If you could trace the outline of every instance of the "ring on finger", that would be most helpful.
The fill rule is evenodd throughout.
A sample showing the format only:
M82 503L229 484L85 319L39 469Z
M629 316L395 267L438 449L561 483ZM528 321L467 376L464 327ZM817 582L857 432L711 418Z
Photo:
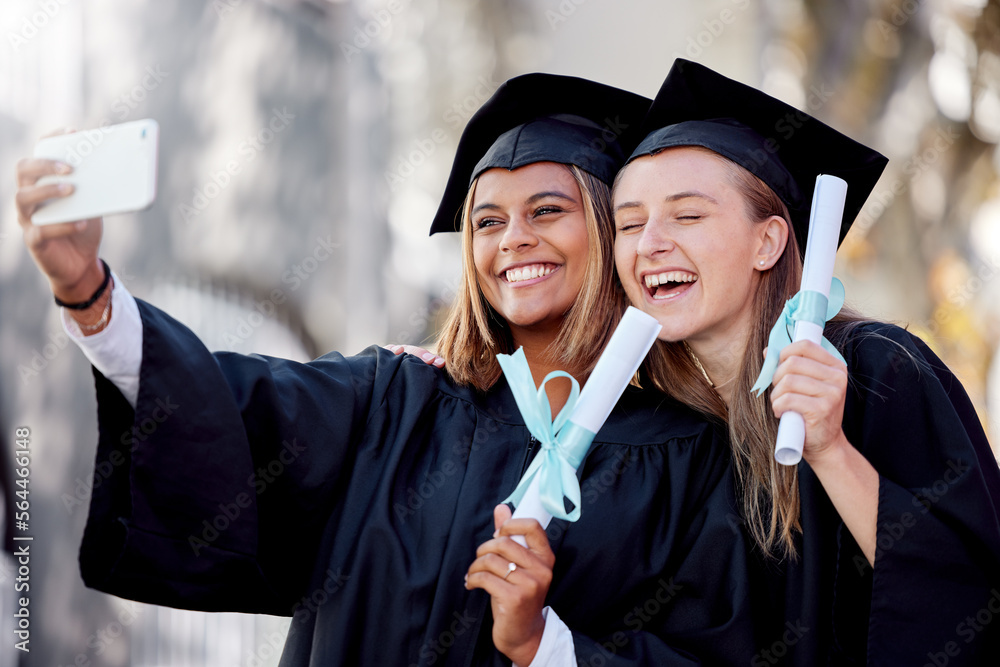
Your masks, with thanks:
M503 576L503 580L507 580L511 573L517 569L517 565L513 562L509 562L506 571L505 575Z

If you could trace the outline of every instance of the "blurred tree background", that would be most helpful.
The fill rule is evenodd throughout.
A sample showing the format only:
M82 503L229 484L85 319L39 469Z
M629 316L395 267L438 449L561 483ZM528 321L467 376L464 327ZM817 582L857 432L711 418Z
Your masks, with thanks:
M274 666L288 622L270 617L184 612L129 603L83 588L75 560L91 489L107 476L92 454L96 435L92 381L85 359L68 344L45 284L23 247L13 208L14 166L41 135L67 124L81 129L153 116L162 126L158 202L148 211L107 220L103 255L134 294L164 308L193 328L210 347L306 359L334 348L352 354L373 343L430 341L457 284L460 262L457 238L426 236L461 129L504 79L531 70L590 77L652 96L675 57L687 57L772 93L887 154L891 164L840 251L838 269L853 304L873 316L905 324L926 339L961 377L997 447L1000 431L1000 0L712 0L701 4L650 0L307 0L10 0L0 8L0 275L0 456L0 476L10 492L14 427L31 429L32 638L30 655L0 643L0 665ZM12 638L14 561L0 554L0 637Z

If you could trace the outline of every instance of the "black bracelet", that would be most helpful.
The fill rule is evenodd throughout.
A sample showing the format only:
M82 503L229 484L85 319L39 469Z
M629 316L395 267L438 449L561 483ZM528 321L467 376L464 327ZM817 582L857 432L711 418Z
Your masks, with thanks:
M76 303L72 304L63 302L59 298L54 296L55 302L58 306L74 310L85 310L91 307L104 293L110 281L111 275L110 269L104 259L100 260L105 272L104 279L100 286L90 299L84 302Z

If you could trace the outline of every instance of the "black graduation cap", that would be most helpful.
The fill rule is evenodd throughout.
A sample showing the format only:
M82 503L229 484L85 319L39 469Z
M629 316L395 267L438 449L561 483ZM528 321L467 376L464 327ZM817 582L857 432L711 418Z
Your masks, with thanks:
M460 210L474 178L487 169L501 167L512 170L535 162L546 161L575 165L610 185L626 157L642 137L641 122L651 102L648 98L609 86L580 78L542 73L534 73L515 77L502 84L485 104L473 115L461 136L445 192L429 232L458 231L461 225Z
M643 123L644 138L629 159L655 153L668 147L693 145L705 147L730 159L752 172L773 189L788 207L801 253L805 251L812 197L817 174L831 174L844 179L849 185L839 240L843 240L886 166L887 158L801 111L756 89L723 76L701 64L676 58Z

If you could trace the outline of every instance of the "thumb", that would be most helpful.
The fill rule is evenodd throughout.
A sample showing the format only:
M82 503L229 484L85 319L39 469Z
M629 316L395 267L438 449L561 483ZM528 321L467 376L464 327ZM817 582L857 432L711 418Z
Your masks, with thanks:
M498 533L502 525L512 516L512 512L509 506L505 504L499 504L494 509L494 520L495 530L494 537Z

